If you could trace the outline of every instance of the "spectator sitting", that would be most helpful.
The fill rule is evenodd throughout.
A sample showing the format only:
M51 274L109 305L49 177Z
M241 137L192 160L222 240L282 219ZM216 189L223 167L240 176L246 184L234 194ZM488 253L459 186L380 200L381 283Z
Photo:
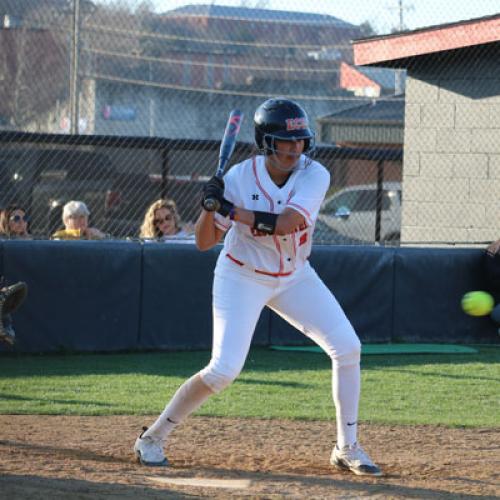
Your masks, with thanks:
M487 277L489 284L493 291L500 292L500 240L497 240L489 245L486 249L486 269Z
M497 240L489 245L486 250L485 259L485 266L486 278L488 281L489 290L492 294L497 304L491 313L491 317L496 324L500 327L500 249L500 240ZM499 329L499 335L500 333L500 328Z
M104 238L107 236L99 230L88 226L88 220L90 213L85 203L81 201L70 201L63 206L62 218L65 228L57 231L52 235L52 239L71 240L80 240L84 239L91 240L99 240Z
M161 241L182 240L189 240L194 242L193 235L181 228L180 221L175 201L168 199L160 199L152 203L147 210L140 231L140 238L147 239L156 239Z
M28 225L29 219L25 209L18 205L13 205L5 209L0 212L0 237L10 239L33 239L29 233Z

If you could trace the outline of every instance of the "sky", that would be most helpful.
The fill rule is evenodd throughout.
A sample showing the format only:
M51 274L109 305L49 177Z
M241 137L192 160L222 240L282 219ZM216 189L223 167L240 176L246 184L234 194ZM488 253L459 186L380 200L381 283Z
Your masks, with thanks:
M349 0L213 0L160 0L148 0L154 6L156 12L161 12L179 7L188 4L209 4L237 6L244 4L254 6L260 3L267 8L321 13L331 15L354 24L360 24L368 20L380 34L387 33L392 29L399 27L399 0L367 0L363 1ZM452 22L500 13L500 0L401 0L403 7L403 21L407 29L414 29L422 27ZM130 4L139 4L141 0L125 0Z

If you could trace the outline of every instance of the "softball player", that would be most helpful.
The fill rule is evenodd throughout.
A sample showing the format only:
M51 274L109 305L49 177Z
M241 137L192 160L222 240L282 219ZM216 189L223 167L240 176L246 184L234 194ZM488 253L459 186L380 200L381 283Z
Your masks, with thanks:
M220 207L217 212L202 211L196 225L196 242L199 250L208 250L219 242L223 234L227 232L215 269L213 288L213 341L212 356L208 365L181 386L156 421L138 437L133 450L143 465L168 465L164 453L164 443L174 428L205 401L212 394L221 391L235 379L243 368L257 321L264 306L269 307L322 347L332 360L332 393L336 410L337 442L332 451L331 464L361 475L378 476L382 474L357 442L357 423L360 388L360 342L338 302L309 264L313 230L320 207L330 182L328 170L307 155L314 149L314 135L309 126L306 112L293 101L280 98L266 101L256 111L254 119L256 145L262 153L236 165L227 172L223 180L213 177L205 186L204 197L218 200Z

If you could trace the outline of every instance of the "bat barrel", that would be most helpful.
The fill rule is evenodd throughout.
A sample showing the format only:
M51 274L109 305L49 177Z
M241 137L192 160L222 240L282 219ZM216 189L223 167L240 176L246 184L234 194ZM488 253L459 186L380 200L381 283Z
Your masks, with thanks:
M222 178L228 162L234 150L237 136L239 132L243 114L240 110L234 109L231 112L227 122L225 131L221 143L219 153L219 162L215 173L215 177ZM207 198L203 200L203 207L208 211L217 211L220 207L220 203L218 199L214 198Z

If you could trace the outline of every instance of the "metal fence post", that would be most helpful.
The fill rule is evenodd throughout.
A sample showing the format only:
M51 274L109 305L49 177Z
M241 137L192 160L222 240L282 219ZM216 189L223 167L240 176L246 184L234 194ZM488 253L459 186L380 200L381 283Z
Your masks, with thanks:
M70 85L70 132L73 136L79 133L79 50L80 26L80 0L73 0L72 42L71 64Z
M380 244L381 223L381 219L383 196L384 167L384 160L379 160L376 165L377 167L377 179L376 202L376 207L375 230L375 242Z

